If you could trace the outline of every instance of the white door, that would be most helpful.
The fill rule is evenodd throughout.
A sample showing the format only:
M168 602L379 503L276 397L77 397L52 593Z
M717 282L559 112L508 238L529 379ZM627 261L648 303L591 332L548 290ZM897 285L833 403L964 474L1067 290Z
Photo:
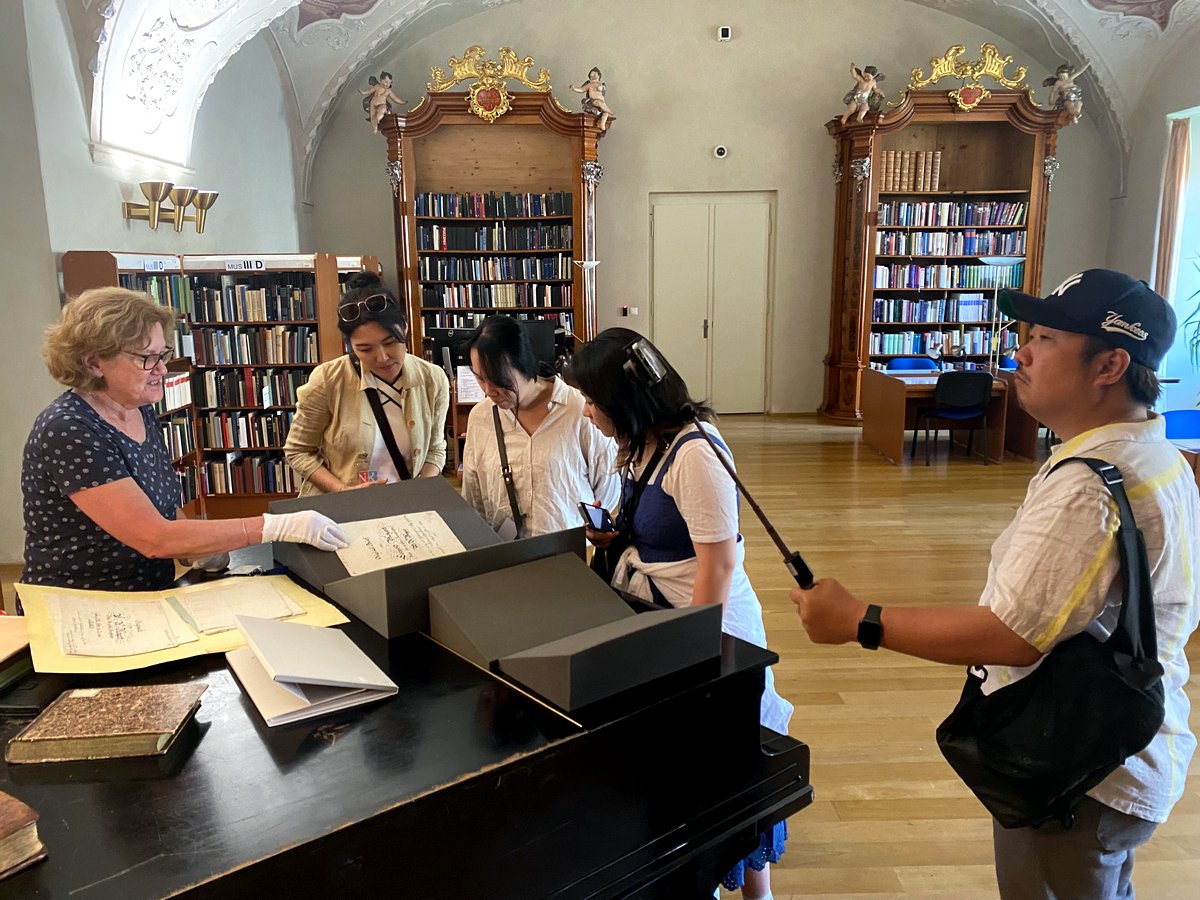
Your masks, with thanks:
M684 378L694 397L708 400L719 413L750 413L766 411L767 325L769 306L773 194L677 194L652 196L652 292L653 340Z

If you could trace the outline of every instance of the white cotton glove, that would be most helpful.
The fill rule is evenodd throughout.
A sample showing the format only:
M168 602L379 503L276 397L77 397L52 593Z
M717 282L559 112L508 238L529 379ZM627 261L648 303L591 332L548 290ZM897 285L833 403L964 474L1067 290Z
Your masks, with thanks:
M331 551L343 548L350 545L346 535L338 524L323 514L310 510L291 513L263 515L263 542L283 541L308 544L324 551Z
M191 561L191 568L210 573L217 573L223 571L228 568L230 560L229 553L219 553L212 556Z

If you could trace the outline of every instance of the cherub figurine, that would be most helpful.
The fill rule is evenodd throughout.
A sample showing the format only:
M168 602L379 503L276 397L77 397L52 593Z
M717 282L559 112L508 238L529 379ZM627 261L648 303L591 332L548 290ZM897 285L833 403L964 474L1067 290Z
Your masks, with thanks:
M605 100L606 85L602 80L602 73L596 66L589 71L587 80L577 87L572 84L568 86L572 91L585 94L585 98L581 102L583 111L597 117L597 125L602 131L606 131L609 123L617 118Z
M851 115L857 113L856 122L862 122L868 111L879 110L885 95L878 89L878 84L885 80L885 76L879 73L876 67L869 65L861 69L851 62L850 70L856 86L844 95L843 100L846 109L841 119L841 124L846 125Z
M1077 123L1082 115L1083 107L1083 93L1081 88L1075 84L1074 79L1085 72L1090 65L1090 61L1077 71L1073 65L1065 62L1057 67L1055 76L1045 78L1042 85L1050 88L1048 103L1055 108L1067 112L1073 123Z
M391 73L382 70L378 79L374 75L369 78L369 89L359 92L364 95L363 104L364 111L368 113L368 120L371 124L374 133L379 134L379 123L384 115L393 112L392 102L403 105L406 101L398 97L391 91L392 79Z

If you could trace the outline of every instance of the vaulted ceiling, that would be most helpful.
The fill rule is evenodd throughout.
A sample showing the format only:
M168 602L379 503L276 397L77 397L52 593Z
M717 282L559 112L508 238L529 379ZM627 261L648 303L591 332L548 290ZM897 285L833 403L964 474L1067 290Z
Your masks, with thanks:
M400 43L408 44L483 9L521 0L67 0L85 84L90 84L91 134L96 157L119 151L186 169L195 117L206 90L222 66L242 44L261 31L273 45L284 74L285 87L294 99L296 158L303 162L304 183L329 109L349 82L352 90ZM1122 158L1129 154L1131 119L1162 57L1185 40L1200 37L1200 0L906 0L974 22L1042 60L1091 61L1091 69L1080 80L1092 96L1087 107Z

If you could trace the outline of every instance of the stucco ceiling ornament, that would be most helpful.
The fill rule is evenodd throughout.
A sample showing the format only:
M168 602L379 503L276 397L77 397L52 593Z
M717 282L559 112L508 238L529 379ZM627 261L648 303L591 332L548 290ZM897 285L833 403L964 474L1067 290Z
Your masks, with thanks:
M1137 17L1150 20L1164 33L1168 28L1173 9L1179 4L1181 0L1084 0L1088 5L1098 10L1106 12L1114 12L1126 17Z
M473 45L464 52L462 59L450 57L448 63L451 69L449 77L440 67L433 67L431 73L432 81L427 84L429 92L444 92L465 81L473 81L468 90L467 101L471 112L490 124L511 108L510 96L507 91L505 82L512 78L531 90L546 93L551 90L549 70L540 68L535 79L529 79L527 72L534 64L532 57L519 58L511 48L502 47L499 51L500 62L484 58L484 49L478 45Z
M128 56L122 79L126 95L140 104L146 114L143 126L146 133L151 133L159 127L163 118L174 115L187 64L195 46L196 40L185 36L162 18L157 18L151 27L140 36L134 49Z
M227 13L242 5L245 0L170 0L170 16L180 28L185 30L201 28L208 25Z
M302 0L299 4L296 28L297 32L314 23L335 21L347 16L361 16L369 13L379 0Z
M960 110L969 112L991 94L980 82L980 78L987 77L1009 89L1026 91L1033 101L1033 88L1024 83L1028 68L1021 66L1017 67L1011 78L1005 74L1005 70L1013 61L1011 56L1001 56L996 45L984 42L981 46L980 60L964 61L959 58L965 53L964 45L953 45L943 56L930 58L931 74L927 78L920 67L913 68L907 90L917 90L933 84L944 78L957 79L963 82L961 87L949 91L948 95Z
M1160 33L1153 23L1147 20L1138 18L1131 18L1120 15L1105 15L1098 20L1101 27L1106 30L1111 32L1113 38L1119 41L1126 41L1135 37L1144 42L1154 39Z

